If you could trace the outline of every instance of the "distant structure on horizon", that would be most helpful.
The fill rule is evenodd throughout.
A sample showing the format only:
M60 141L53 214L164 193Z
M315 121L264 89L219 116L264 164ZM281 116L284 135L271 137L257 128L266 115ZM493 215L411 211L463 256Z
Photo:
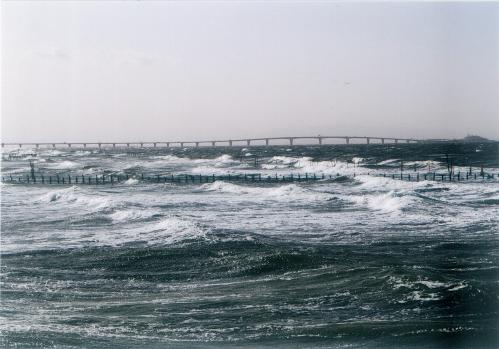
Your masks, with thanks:
M426 143L438 142L465 143L480 143L497 142L494 140L488 139L484 137L476 135L472 135L468 134L467 136L462 138L446 139L426 139L419 142Z
M476 135L470 135L468 134L467 136L461 139L458 139L458 141L471 143L482 142L492 142L492 140Z

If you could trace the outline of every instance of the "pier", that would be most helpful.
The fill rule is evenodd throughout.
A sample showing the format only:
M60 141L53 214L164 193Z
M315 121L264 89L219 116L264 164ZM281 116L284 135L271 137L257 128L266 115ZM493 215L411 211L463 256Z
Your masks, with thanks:
M299 145L325 145L327 141L340 141L340 144L352 144L352 142L360 142L360 144L387 144L410 143L415 143L426 142L424 140L409 138L377 137L367 136L296 136L234 139L218 140L172 141L160 141L148 142L144 141L128 142L2 142L2 148L7 146L21 148L38 148L42 147L47 148L59 148L63 147L68 148L126 148L135 147L139 148L178 147L205 147L230 146L228 147L241 146L247 147L256 146L282 145L282 142L290 146L298 145L296 142L301 142Z

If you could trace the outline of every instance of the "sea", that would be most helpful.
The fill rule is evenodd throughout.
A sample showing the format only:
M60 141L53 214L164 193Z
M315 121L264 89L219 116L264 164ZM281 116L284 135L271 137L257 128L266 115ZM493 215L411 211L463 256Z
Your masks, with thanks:
M1 230L0 348L499 348L499 142L484 143L454 143L297 146L129 148L2 148ZM61 176L128 175L128 179L112 184L11 183L5 178L30 175L30 162L36 175ZM228 174L273 176L318 176L315 181L235 181L217 178ZM205 182L158 183L141 178L173 175L216 175L217 180ZM423 173L445 173L477 174L464 181L424 181ZM420 175L420 181L393 179L389 176L402 173Z

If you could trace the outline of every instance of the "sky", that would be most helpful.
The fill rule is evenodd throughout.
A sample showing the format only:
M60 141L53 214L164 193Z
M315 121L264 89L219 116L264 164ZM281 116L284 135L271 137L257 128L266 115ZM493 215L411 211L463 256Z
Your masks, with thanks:
M204 140L252 137L332 135L432 138L459 138L472 133L499 140L499 3L334 2L250 1L69 1L3 1L1 7L1 134L3 142L114 141L149 141Z

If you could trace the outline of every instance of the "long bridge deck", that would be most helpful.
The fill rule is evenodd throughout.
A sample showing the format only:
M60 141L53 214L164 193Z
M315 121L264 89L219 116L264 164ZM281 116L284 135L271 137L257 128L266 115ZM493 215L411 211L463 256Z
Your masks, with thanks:
M349 144L353 140L360 140L368 144L375 143L379 144L392 143L417 143L424 142L424 140L409 138L378 137L362 136L294 136L292 137L276 137L254 138L248 138L221 140L189 141L162 141L152 142L148 141L128 142L26 142L2 142L2 148L6 146L25 147L50 147L54 148L59 147L80 147L84 148L91 147L99 148L106 147L155 147L179 147L192 146L196 147L203 146L263 146L270 146L272 141L285 141L291 146L295 145L295 141L300 141L305 140L311 142L305 145L313 144L318 145L323 145L326 140L339 140L344 141L344 144Z

